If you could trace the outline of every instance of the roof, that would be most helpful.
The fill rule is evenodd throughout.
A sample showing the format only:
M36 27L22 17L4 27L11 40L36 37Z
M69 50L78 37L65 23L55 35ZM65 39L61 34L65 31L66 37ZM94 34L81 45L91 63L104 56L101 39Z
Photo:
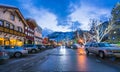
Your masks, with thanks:
M7 5L0 5L0 8L12 9L16 10L15 11L21 19L24 24L28 26L24 17L18 8L13 6Z
M29 26L36 27L37 27L37 24L35 20L31 18L27 18L26 20Z

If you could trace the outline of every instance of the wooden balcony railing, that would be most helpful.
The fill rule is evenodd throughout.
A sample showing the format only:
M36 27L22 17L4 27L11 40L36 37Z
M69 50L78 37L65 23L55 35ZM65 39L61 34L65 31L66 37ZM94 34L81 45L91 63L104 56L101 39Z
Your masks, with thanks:
M26 36L26 34L19 32L15 30L3 27L0 26L0 32L10 33L11 34L24 37Z

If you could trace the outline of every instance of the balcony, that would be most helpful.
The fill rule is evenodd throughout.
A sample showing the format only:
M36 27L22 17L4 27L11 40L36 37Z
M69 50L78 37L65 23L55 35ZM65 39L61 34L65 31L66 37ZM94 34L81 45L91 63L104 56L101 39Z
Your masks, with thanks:
M12 29L9 29L4 27L0 27L0 32L3 32L13 34L13 35L25 37L26 35L25 34Z
M4 32L9 33L10 29L6 28L4 28Z
M0 31L3 32L4 31L4 27L0 27Z

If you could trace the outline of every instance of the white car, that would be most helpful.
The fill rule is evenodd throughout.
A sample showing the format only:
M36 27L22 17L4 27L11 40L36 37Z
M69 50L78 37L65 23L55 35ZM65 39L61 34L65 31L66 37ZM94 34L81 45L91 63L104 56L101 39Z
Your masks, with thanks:
M112 46L108 43L89 43L88 45L86 44L85 46L86 54L89 55L89 53L93 53L100 56L102 58L114 56L116 57L120 57L120 48L118 47Z

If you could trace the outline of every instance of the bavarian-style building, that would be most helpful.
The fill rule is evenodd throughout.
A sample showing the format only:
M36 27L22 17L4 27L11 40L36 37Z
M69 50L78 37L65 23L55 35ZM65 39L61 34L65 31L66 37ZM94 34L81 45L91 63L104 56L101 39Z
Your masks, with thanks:
M24 44L26 35L25 34L25 28L27 25L27 24L23 16L18 8L10 6L0 5L0 45L23 45Z

